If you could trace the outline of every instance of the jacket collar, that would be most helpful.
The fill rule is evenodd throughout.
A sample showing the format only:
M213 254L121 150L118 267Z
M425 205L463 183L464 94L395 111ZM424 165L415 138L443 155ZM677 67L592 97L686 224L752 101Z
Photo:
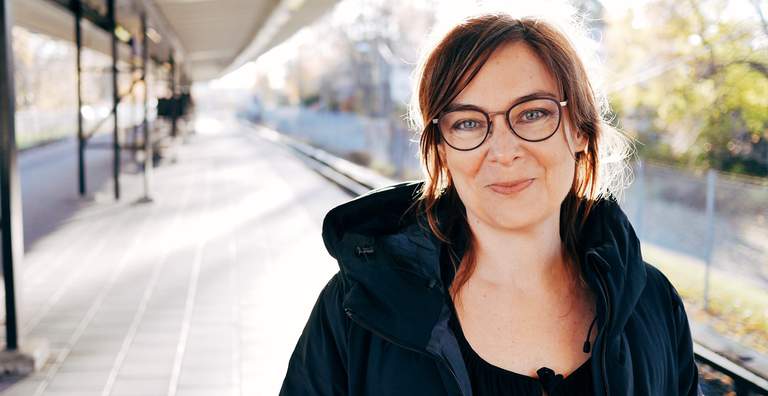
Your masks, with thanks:
M351 281L343 303L345 310L364 326L393 342L416 351L439 353L440 339L446 317L446 289L441 278L440 256L443 245L428 229L424 218L411 209L421 187L421 182L408 182L373 191L331 210L325 218L323 226L323 238L329 253L338 260L342 274ZM608 333L621 331L629 317L645 285L645 268L643 264L638 240L626 216L614 199L602 199L595 203L581 234L580 247L585 278L602 302L597 308Z

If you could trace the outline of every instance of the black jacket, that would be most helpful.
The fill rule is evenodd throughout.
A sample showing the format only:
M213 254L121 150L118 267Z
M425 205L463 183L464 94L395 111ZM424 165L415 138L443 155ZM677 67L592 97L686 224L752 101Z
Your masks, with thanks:
M472 395L471 386L457 342L448 324L450 312L440 257L444 245L413 216L405 216L420 185L416 183L404 183L372 192L331 210L323 223L323 237L329 253L338 260L340 271L330 280L321 293L292 355L280 395ZM694 395L699 393L698 376L686 314L680 297L662 273L642 260L639 242L628 220L614 200L600 200L591 212L580 241L585 279L598 298L598 333L592 352L593 359L592 374L597 394L620 395Z

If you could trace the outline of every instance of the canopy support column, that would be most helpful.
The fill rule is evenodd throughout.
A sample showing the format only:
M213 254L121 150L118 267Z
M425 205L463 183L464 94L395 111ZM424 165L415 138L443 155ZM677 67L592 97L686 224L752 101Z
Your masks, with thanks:
M83 130L82 101L82 31L81 27L82 17L82 7L81 0L71 0L75 19L75 34L76 56L76 72L77 94L77 125L78 147L78 171L79 191L80 197L85 196L86 192L85 154L86 141Z
M115 0L107 0L107 17L109 22L111 43L111 53L112 61L111 70L112 78L113 106L112 110L113 122L113 168L114 190L114 196L115 200L120 200L120 180L121 148L119 138L118 107L119 100L120 102L118 87L118 75L117 64L118 58L116 29Z
M149 100L149 88L147 80L149 57L149 41L147 37L147 19L146 12L142 12L140 16L141 28L141 80L143 88L143 117L142 122L144 161L144 195L141 200L143 202L152 202L150 190L151 184L151 176L153 165L153 143L148 122Z
M13 351L18 350L18 327L16 297L15 268L20 265L23 247L22 218L20 189L17 160L17 150L15 138L15 101L14 68L12 48L11 25L9 12L10 0L0 0L0 27L1 31L0 40L0 151L0 226L2 230L2 263L5 294L6 326L6 350Z
M172 108L173 110L171 118L171 136L175 138L177 135L177 121L179 110L179 104L177 100L176 83L176 63L174 57L173 52L171 52L169 61L170 65L170 83L171 99L173 104Z
M0 0L0 236L0 244L5 303L5 349L0 352L0 372L13 375L26 375L43 364L49 354L46 340L26 341L21 349L19 326L17 287L15 270L21 267L23 255L23 231L21 197L17 158L18 153L15 137L15 94L12 43L10 0Z

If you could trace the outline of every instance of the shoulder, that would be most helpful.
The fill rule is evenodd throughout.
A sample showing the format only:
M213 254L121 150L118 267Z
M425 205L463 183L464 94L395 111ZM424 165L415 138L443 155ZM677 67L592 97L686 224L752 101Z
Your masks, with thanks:
M687 315L683 301L680 295L676 289L666 276L656 267L646 262L643 262L646 269L647 279L644 292L639 303L648 315L665 324L671 334L676 334L683 330L687 330L688 322Z
M643 261L646 272L647 279L646 284L646 292L647 292L653 295L664 303L664 305L672 309L679 309L683 305L681 297L675 288L666 276L658 268L647 262Z
M305 332L312 339L332 337L342 339L348 328L348 318L345 313L343 307L343 300L347 290L347 282L341 271L332 276L320 292L312 309L306 325Z
M337 272L330 279L321 291L311 312L302 336L303 342L299 342L299 348L307 352L321 352L311 345L326 345L330 348L336 349L342 355L347 346L347 337L349 329L349 319L343 309L343 301L347 288L345 279L341 272Z
M293 352L289 361L287 372L279 395L336 394L342 394L346 388L346 374L348 370L347 353L347 340L348 322L342 308L341 300L345 287L343 278L338 272L330 279L321 292Z
M326 317L335 318L340 316L344 317L342 305L344 297L348 289L348 281L341 271L339 271L331 277L322 290L319 295L315 306L315 310L319 310L318 314L321 314Z

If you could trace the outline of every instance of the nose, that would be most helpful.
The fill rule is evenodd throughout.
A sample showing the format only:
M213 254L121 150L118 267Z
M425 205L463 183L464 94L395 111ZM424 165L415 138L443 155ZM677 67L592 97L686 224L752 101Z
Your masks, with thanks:
M520 157L522 140L511 130L506 120L506 114L503 112L498 112L489 115L491 119L491 128L488 144L488 155L491 160L504 164L511 163L515 158Z

